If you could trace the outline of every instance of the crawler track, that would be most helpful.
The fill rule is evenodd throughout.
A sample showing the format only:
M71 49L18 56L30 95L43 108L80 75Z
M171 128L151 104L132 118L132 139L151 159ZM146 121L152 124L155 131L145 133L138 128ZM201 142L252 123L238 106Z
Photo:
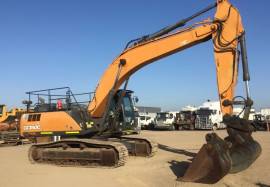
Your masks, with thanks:
M135 156L149 157L154 156L157 151L157 143L147 138L142 137L135 135L130 135L126 136L122 136L119 138L111 138L106 140L92 139L65 139L57 142L40 144L32 145L29 150L29 160L33 163L39 163L56 165L61 166L70 166L93 167L110 167L112 168L122 166L124 165L127 159L128 155Z
M129 135L125 136L121 136L120 141L122 143L126 146L131 156L136 156L151 157L155 155L158 149L158 144L154 141L148 138L137 135Z
M124 145L116 142L96 140L94 139L67 139L52 143L40 144L32 145L29 151L29 158L32 163L40 163L57 165L62 166L70 166L93 167L118 167L124 165L128 156L128 151Z
M28 141L25 139L21 139L21 138L18 131L3 131L5 132L0 132L0 147L13 146L20 145L26 143L30 143L30 141Z

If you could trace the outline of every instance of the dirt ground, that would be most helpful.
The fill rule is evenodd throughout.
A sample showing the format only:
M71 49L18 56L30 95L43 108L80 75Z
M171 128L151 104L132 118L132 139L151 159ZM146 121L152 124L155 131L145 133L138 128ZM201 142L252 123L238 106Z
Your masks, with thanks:
M185 183L176 181L177 176L182 176L186 168L190 158L196 153L204 142L204 137L207 131L143 131L142 135L153 139L159 143L159 149L157 154L151 158L138 158L130 157L125 166L113 169L89 168L83 168L61 167L45 165L30 164L27 157L27 152L29 145L14 147L10 147L0 148L0 187L13 187L18 186L37 187L60 186L71 187L80 186L118 187L137 186L142 187L151 186L155 187L174 186L209 186L204 184ZM255 132L253 137L261 143L263 149L263 153L253 165L248 169L240 173L227 175L223 179L213 186L257 186L262 187L270 185L270 132ZM223 138L226 134L225 131L217 131Z

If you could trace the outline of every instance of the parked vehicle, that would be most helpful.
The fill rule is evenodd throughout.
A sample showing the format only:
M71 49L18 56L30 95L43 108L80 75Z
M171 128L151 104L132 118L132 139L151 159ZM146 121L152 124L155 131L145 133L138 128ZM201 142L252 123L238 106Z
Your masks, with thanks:
M255 115L254 116L254 120L253 118L252 125L254 126L255 130L261 131L259 130L266 131L267 129L267 120L265 116L261 114L257 114Z
M269 115L270 117L270 108L262 108L260 112L261 114L265 116Z
M216 101L210 102L212 101L210 101L203 103L203 105L196 111L195 128L196 129L204 129L215 130L219 129L226 128L225 124L223 123L222 122L222 114L220 108L220 103Z
M136 126L135 129L137 134L140 134L141 130L142 130L140 120L140 116L138 110L138 109L135 105L137 101L133 99L134 106L134 110L135 122Z
M244 112L243 108L238 107L234 107L233 110L233 114L240 117L241 118L243 118L244 114ZM252 121L255 117L255 115L256 113L254 108L253 108L250 110L249 119L250 120Z
M19 120L22 114L26 112L26 110L19 108L14 108L10 110L8 110L6 105L2 104L0 104L0 146L17 145L21 144L24 142L26 143L27 141L23 140L25 139L20 138L19 131Z
M10 110L8 110L6 105L2 104L0 104L0 123L12 123L16 120L14 119L19 119L21 113L25 112L25 110L23 109L17 108L13 108Z
M175 121L174 122L174 126L176 130L180 130L185 129L194 130L195 126L196 112L197 108L196 107L188 106L183 108L182 109L179 113L176 113Z
M162 129L173 130L175 129L174 124L175 119L176 115L177 112L158 112L155 120L154 127L156 129Z
M141 127L142 130L147 129L151 129L154 123L154 118L150 117L152 116L146 115L140 115L139 118L139 123Z

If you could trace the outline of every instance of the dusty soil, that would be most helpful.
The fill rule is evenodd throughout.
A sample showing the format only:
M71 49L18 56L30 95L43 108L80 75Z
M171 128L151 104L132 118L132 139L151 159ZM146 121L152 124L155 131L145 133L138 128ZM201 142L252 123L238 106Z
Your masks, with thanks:
M204 142L204 137L207 131L145 131L141 134L155 140L160 144L158 152L153 158L138 158L130 157L126 165L122 167L114 169L86 168L61 167L45 165L30 164L27 157L27 152L29 145L14 147L8 147L0 148L0 173L1 177L0 184L1 187L21 186L34 187L62 186L69 187L82 186L117 187L138 186L142 187L151 186L159 187L168 186L208 186L204 184L185 183L176 181L177 177L182 175L186 168L192 157L199 149ZM256 132L253 137L261 143L263 149L263 153L253 165L248 169L240 173L227 175L223 179L213 186L257 186L261 187L270 185L270 132ZM224 137L226 134L224 130L217 133Z

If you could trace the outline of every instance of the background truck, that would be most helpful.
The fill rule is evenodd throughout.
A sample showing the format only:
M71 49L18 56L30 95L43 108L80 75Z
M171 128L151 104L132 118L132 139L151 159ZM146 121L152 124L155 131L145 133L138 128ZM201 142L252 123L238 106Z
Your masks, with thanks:
M175 121L174 122L174 126L176 130L188 129L193 130L194 130L195 126L196 112L197 108L195 107L189 106L185 106L187 107L183 107L181 111L178 113L176 113Z
M244 114L243 108L239 107L234 107L233 110L233 114L237 116L239 115L240 118L243 118ZM253 108L250 110L249 119L251 121L256 118L255 117L256 112L254 108Z
M219 129L226 128L225 124L223 123L222 122L222 114L220 108L220 103L217 101L208 101L204 103L203 104L203 105L199 107L200 108L196 111L195 128L196 129L202 129L215 130Z
M253 127L254 125L255 130L260 131L266 131L267 129L267 124L268 126L267 121L267 120L265 116L261 114L256 114L255 113L254 118L252 122Z
M264 108L260 110L261 115L262 115L266 118L264 119L270 120L270 108Z
M147 129L152 129L154 122L155 119L149 115L141 115L140 113L139 118L139 123L141 127L142 130Z
M268 127L270 123L270 108L264 108L260 110L261 111L253 115L253 119L252 124L256 130L261 130L265 131L269 129L269 127Z
M156 120L155 118L154 128L156 129L160 129L175 130L174 121L175 121L176 113L178 112L171 112L167 111L169 112L161 112L157 113Z

